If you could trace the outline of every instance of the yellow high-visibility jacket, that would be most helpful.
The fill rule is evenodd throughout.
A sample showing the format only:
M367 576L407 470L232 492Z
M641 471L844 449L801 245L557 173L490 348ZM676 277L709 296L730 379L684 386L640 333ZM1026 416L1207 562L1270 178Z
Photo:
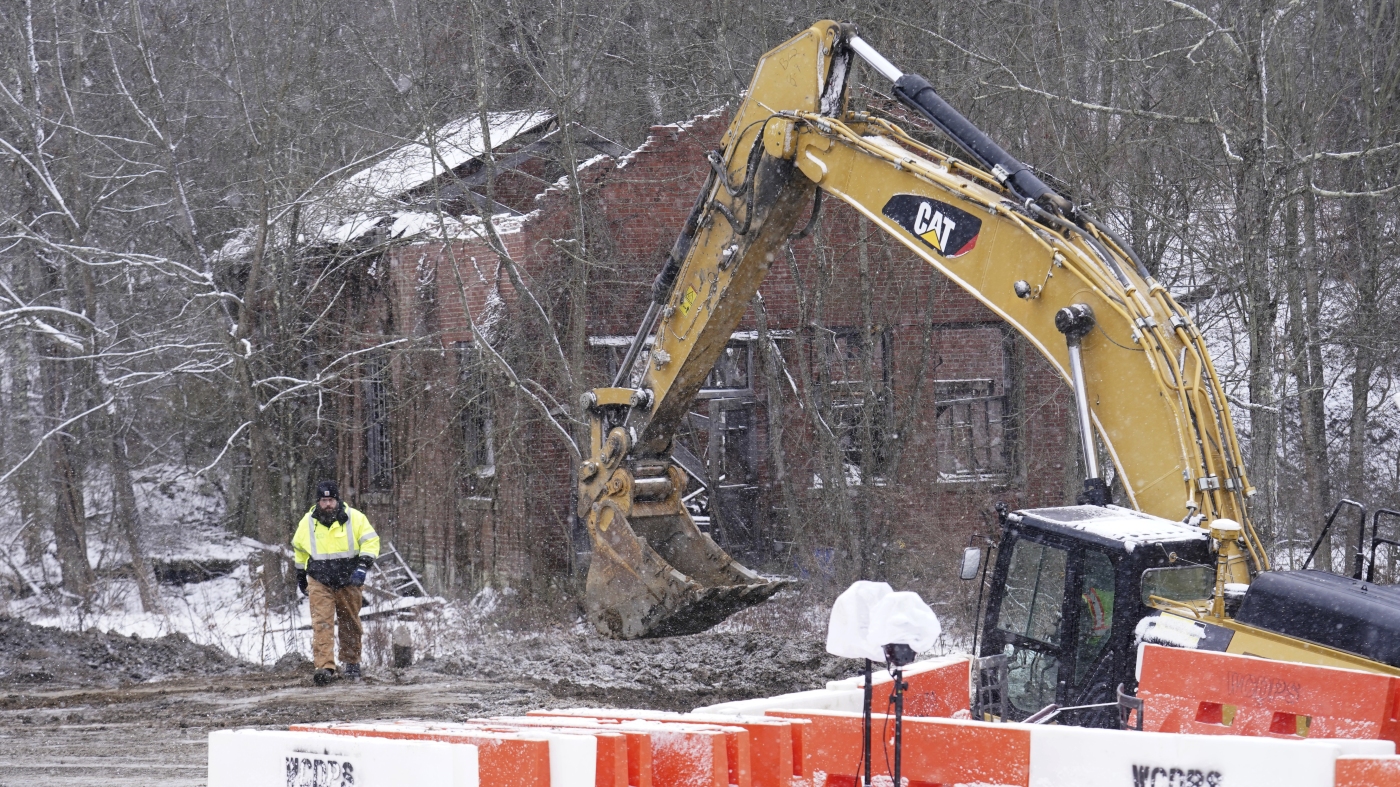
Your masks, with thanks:
M342 509L347 516L344 522L335 521L327 525L316 520L312 515L316 511L315 507L308 511L299 522L292 541L295 562L298 569L305 569L310 576L323 584L333 587L342 587L348 584L350 577L361 564L369 565L380 553L380 539L367 517L360 511L341 503Z

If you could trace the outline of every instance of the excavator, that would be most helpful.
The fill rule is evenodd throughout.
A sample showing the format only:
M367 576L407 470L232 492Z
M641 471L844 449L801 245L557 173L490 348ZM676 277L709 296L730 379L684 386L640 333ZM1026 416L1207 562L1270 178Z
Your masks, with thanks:
M671 456L681 423L783 245L812 228L824 197L842 201L980 301L1025 338L1074 391L1085 480L1075 505L999 512L1003 536L981 574L989 592L978 638L981 651L1001 658L1008 717L1021 719L1053 703L1066 709L1109 704L1118 685L1131 684L1137 642L1145 641L1400 674L1400 590L1362 581L1360 555L1352 578L1321 571L1274 571L1248 515L1247 500L1253 495L1222 386L1201 331L1123 239L1048 184L949 105L924 77L900 71L846 24L822 20L763 56L721 142L699 196L652 286L651 302L610 386L586 392L582 404L590 425L589 452L578 468L578 509L593 544L584 597L588 619L604 635L625 639L697 633L783 589L788 581L765 577L738 563L697 527L682 499L687 477ZM892 96L955 143L961 158L925 144L887 118L848 110L849 76L857 58L892 84ZM964 558L963 578L976 578L982 552L972 548Z

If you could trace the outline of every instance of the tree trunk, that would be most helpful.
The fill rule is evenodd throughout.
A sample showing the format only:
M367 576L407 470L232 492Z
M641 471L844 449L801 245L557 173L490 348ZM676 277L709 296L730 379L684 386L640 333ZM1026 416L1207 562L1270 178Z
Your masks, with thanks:
M797 514L797 502L786 464L783 414L787 405L782 391L784 367L771 334L767 313L760 294L755 294L754 309L757 323L760 366L763 374L767 397L766 410L768 425L768 444L773 484L778 487L783 505L783 514L779 518L777 530L787 539L792 539L795 518Z
M158 613L162 611L157 583L151 566L146 556L141 537L141 523L134 493L124 432L117 419L113 417L110 447L110 467L112 474L113 489L114 521L130 555L132 569L143 611L149 613Z
M94 575L87 555L86 534L86 517L84 501L82 463L75 437L69 432L52 437L50 446L51 478L55 499L55 514L53 526L64 590L85 605L90 602ZM61 361L47 360L42 362L45 380L45 397L47 414L50 420L60 423L65 419L65 390L67 381L63 370L56 368Z
M1376 326L1379 309L1379 251L1374 244L1378 233L1373 221L1374 213L1370 205L1357 204L1348 206L1352 225L1359 231L1354 253L1358 267L1353 276L1356 298L1351 324L1351 343L1355 348L1350 380L1351 391L1348 424L1345 488L1347 496L1364 504L1370 503L1371 491L1368 481L1370 395L1379 360L1377 346L1380 340ZM1334 543L1344 555L1350 555L1351 533L1334 525L1332 536ZM1365 188L1368 184L1364 178L1358 178L1358 187ZM1349 559L1345 570L1352 570Z
M258 540L269 545L282 546L289 540L286 529L276 521L279 513L275 504L277 496L272 477L272 455L269 428L253 406L254 420L250 427L251 501L250 510L254 518ZM276 607L296 599L284 570L284 558L279 551L261 550L263 565L263 592L268 607Z
M1317 249L1316 206L1312 192L1304 191L1302 231L1304 235L1304 247L1291 271L1288 284L1290 320L1289 334L1294 360L1294 372L1299 398L1300 439L1305 486L1303 510L1306 526L1299 531L1296 523L1291 527L1300 543L1294 544L1294 550L1311 542L1328 512L1332 498L1325 411L1325 384L1320 335L1319 259ZM1322 545L1322 563L1331 565L1331 546L1329 542Z
M30 376L31 337L22 335L11 338L9 357L11 387L7 411L5 439L9 461L17 462L38 437L34 424L35 406ZM45 550L44 523L48 520L46 503L39 492L41 480L37 462L31 461L11 475L9 483L18 505L25 565L35 565L39 563Z

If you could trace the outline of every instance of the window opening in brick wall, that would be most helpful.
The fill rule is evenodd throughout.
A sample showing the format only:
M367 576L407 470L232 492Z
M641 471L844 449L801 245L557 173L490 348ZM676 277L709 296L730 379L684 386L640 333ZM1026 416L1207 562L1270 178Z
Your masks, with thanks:
M824 395L829 414L828 421L841 447L847 485L862 484L867 477L874 483L882 483L889 452L887 441L893 418L889 388L888 339L883 331L874 334L872 347L867 361L865 332L858 328L825 329L824 351L818 361L824 365L826 375ZM867 446L865 432L867 422L870 432Z
M469 497L488 497L492 494L495 466L492 402L489 387L488 364L475 342L459 342L457 346L460 370L460 389L461 399L459 416L462 445L461 461L463 470L464 493Z
M752 350L753 341L745 340L731 340L726 346L713 368L702 384L700 397L715 396L730 398L737 392L747 392L751 390Z
M367 357L363 382L365 406L365 453L370 491L389 491L392 487L392 459L389 423L388 360L386 354L378 353Z
M737 331L733 335L706 378L678 432L672 452L673 461L688 474L682 501L699 528L736 556L758 558L763 547L758 515L758 455L756 402L753 387L753 360L756 331ZM631 341L631 336L594 336L588 339L609 379L613 379ZM639 355L628 385L638 386L650 357L651 337ZM774 332L774 339L790 338L791 331Z
M731 398L752 393L753 347L757 337L754 331L738 331L733 334L725 349L702 384L698 398ZM607 385L613 378L633 338L625 336L591 336L588 343L599 352L607 373ZM639 386L650 359L650 350L653 338L647 337L644 348L640 352L626 384L631 387ZM791 336L791 331L774 331L774 339L785 339Z
M1011 464L1006 424L1007 398L992 379L935 380L936 444L939 479L946 482L1003 481L1008 478Z

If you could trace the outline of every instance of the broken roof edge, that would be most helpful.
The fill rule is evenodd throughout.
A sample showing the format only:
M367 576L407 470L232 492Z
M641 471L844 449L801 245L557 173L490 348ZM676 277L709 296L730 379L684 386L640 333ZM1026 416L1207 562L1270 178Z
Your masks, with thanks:
M638 146L620 155L599 154L579 164L575 171L581 180L586 170L598 170L598 176L602 177L609 171L622 170L640 155L655 152L661 144L674 144L680 135L687 132L700 123L721 118L729 111L727 104L712 110L695 115L686 120L668 124L651 125L647 138ZM537 205L553 196L566 193L570 177L566 175L533 196ZM609 163L611 167L605 169Z
M339 181L309 201L302 213L303 228L309 228L302 237L309 242L347 243L370 231L392 215L417 212L401 208L405 196L426 186L481 156L485 151L485 137L489 136L492 150L499 149L525 134L540 130L557 119L552 112L521 110L488 114L485 134L479 116L465 116L423 133L410 142L388 151L375 163Z
M392 239L421 235L431 239L422 229L437 221L437 214L403 209L392 204L393 198L419 188L485 152L479 114L475 114L444 123L435 134L428 130L400 146L381 151L377 162L361 169L301 202L300 226L294 243L307 247L332 247L356 242L388 222ZM488 113L488 131L493 151L556 120L554 113L546 111L518 110ZM209 256L215 261L237 260L253 252L258 232L256 227L243 227L232 231L220 247ZM292 240L285 218L268 228L269 246L284 247ZM519 231L519 223L507 219L522 217L499 214L491 217L501 234ZM395 188L395 179L402 188L392 193L376 193L381 188ZM444 224L465 224L455 217L443 216ZM456 232L442 234L442 239L463 239ZM434 217L412 222L414 214ZM415 167L418 176L428 176L403 186L414 177ZM415 232L409 232L406 224L416 224ZM415 152L422 160L410 161ZM334 206L338 200L349 204Z
M343 220L333 226L298 234L298 245L324 248L356 243L383 226L385 238L370 243L369 247L437 242L486 240L478 217L470 216L459 218L439 213L399 208L380 211L359 211L343 214ZM580 163L575 171L581 176L585 173L603 178L609 170L620 170L643 154L654 152L663 144L674 144L678 137L701 123L723 117L730 110L726 104L677 122L651 126L647 138L639 145L617 157L600 153ZM499 213L491 218L498 234L507 235L518 233L542 214L545 200L566 193L568 184L565 177L534 194L533 200L541 207L522 215ZM257 233L251 228L245 228L234 233L216 255L222 258L241 257L251 252ZM521 125L522 130L509 138L492 138L493 149L554 119L552 113L534 113L546 117L541 123ZM285 232L273 231L279 244L285 244ZM494 113L500 115L523 114L519 113Z
M380 160L338 182L326 192L325 199L360 188L369 190L378 198L392 198L419 188L485 153L485 137L489 136L492 151L527 133L536 130L555 120L553 112L521 110L487 113L487 127L484 133L479 115L464 116L422 133L413 140L386 152Z
M616 168L623 169L639 155L650 151L662 141L659 136L661 132L671 131L672 141L679 134L688 132L696 125L702 122L722 117L729 112L729 105L725 104L708 111L693 116L687 120L669 124L661 124L651 126L646 140L639 146L617 159Z

